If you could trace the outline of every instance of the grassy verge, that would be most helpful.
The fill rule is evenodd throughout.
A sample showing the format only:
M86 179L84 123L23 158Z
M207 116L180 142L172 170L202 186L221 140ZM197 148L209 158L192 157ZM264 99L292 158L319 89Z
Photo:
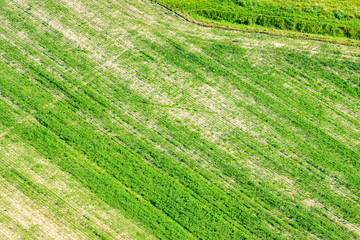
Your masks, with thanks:
M358 3L352 3L354 8L346 8L347 10L340 10L327 2L311 5L292 2L282 3L282 4L270 1L218 1L214 0L210 1L184 1L160 0L155 2L175 11L188 20L207 26L218 27L268 33L296 37L300 37L347 43L358 43L360 36L358 31L360 22L359 13L356 9Z

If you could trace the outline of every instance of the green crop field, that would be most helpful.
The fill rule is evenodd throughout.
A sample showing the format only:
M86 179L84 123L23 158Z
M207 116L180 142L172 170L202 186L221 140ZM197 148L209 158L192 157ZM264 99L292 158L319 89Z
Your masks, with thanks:
M186 18L210 25L230 27L249 26L245 29L251 29L261 31L272 29L271 33L291 34L287 32L283 30L307 34L316 34L339 38L344 37L360 40L360 2L355 0L344 0L340 1L324 0L316 0L312 1L304 0L223 0L202 0L198 1L176 0L154 0L154 2L161 4L179 13Z
M201 26L183 19L173 12L149 0L0 0L0 239L286 239L360 239L360 50L358 46ZM354 16L330 21L342 24L349 20L356 31L358 8L344 9ZM337 9L334 3L329 4L329 13ZM187 1L190 5L207 1ZM304 0L298 8L309 6Z

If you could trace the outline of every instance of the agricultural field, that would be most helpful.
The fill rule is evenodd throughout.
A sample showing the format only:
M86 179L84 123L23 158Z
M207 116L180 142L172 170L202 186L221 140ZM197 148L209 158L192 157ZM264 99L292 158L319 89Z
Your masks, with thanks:
M316 34L334 38L348 38L360 40L360 2L356 0L343 0L339 1L327 0L316 0L312 1L306 0L202 0L198 1L176 0L152 0L171 9L188 19L205 25L232 28L243 28L257 32L265 31L273 34L292 35L296 32L302 33L302 37L317 38Z
M0 239L282 239L360 239L360 48L356 45L344 45L328 42L201 26L188 21L151 0L0 0ZM186 1L193 4L205 1Z

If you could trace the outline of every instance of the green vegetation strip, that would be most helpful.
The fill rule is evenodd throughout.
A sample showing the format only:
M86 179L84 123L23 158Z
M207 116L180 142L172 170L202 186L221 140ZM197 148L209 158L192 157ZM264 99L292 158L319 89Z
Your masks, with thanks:
M341 6L345 9L335 8L330 1L316 1L310 4L304 1L280 3L272 1L261 0L257 1L251 0L213 0L193 1L171 0L156 0L155 2L159 3L173 10L197 20L204 20L208 19L223 22L252 26L260 26L268 28L273 28L281 30L289 30L303 33L316 34L338 37L346 37L360 40L360 15L358 3L354 2L348 3L353 5Z

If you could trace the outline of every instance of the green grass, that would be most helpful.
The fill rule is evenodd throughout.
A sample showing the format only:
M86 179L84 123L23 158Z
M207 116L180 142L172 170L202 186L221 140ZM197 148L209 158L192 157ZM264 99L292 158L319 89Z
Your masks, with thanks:
M117 211L97 198L97 196L83 186L71 176L63 171L56 165L51 163L37 152L34 148L27 144L20 138L14 134L7 133L6 137L2 137L0 141L0 157L1 161L0 174L1 207L0 218L0 230L2 239L43 239L56 238L109 239L117 239L126 237L137 239L151 239L155 238L140 228L131 220L123 216L121 212ZM80 161L81 156L75 160ZM6 106L5 102L0 102Z
M360 40L360 6L358 1L343 1L339 2L327 1L285 1L263 0L256 1L254 0L211 0L193 1L171 0L156 0L156 2L166 6L184 15L196 20L204 21L210 23L209 20L214 20L225 25L231 24L235 26L238 25L259 26L271 29L288 30L311 34L316 34L337 37L345 37Z
M310 10L312 9L321 8L322 11L326 13L335 13L342 10L348 13L347 15L352 16L350 17L355 17L355 15L359 15L360 7L360 5L358 1L354 0L341 0L337 1L331 0L318 0L314 1L300 0L264 0L263 2L288 6L295 6L301 9L306 9Z
M157 5L147 1L84 1L71 3L64 1L1 1L0 15L4 22L0 27L0 138L5 139L4 146L21 143L29 154L39 156L71 177L72 181L92 193L91 202L102 202L146 230L146 234L135 227L131 230L134 238L189 239L307 239L316 237L326 239L355 239L359 238L360 150L360 97L359 48L306 40L201 27L178 19ZM56 198L40 183L34 184L29 173L13 164L14 172L5 167L0 168L1 176L35 202L45 198L43 192L48 193L50 199ZM87 228L75 223L74 228L91 232L89 238L113 238L114 234L91 225ZM21 229L18 232L33 238L38 229ZM5 152L3 158L10 162ZM5 212L3 219L9 221Z

